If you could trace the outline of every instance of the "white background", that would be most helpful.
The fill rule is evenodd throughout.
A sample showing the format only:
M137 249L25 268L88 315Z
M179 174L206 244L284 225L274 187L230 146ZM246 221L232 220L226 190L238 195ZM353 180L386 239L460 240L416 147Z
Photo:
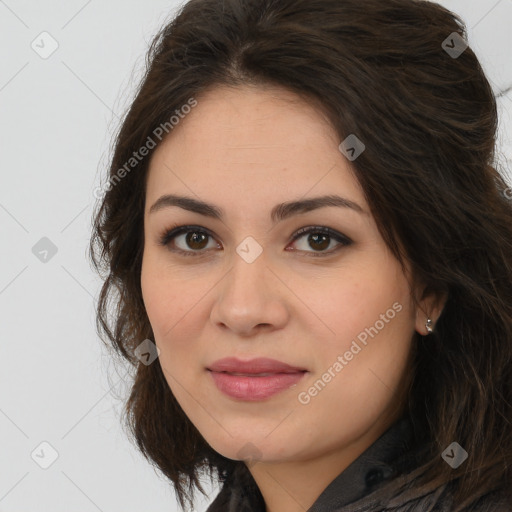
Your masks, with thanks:
M92 271L86 256L94 201L93 191L105 174L112 135L131 100L143 68L146 49L157 29L174 13L178 3L164 0L54 1L0 0L0 123L1 159L0 215L1 236L0 279L0 512L170 512L179 510L169 483L158 474L127 440L118 420L122 403L112 395L123 397L127 386L109 361L94 328L94 300L101 284ZM462 16L469 29L469 42L480 59L497 93L512 83L512 0L446 0L439 2ZM503 152L502 164L510 166L512 159L512 91L498 100L501 116L499 149ZM53 446L60 456L48 469L41 469L30 456L43 440ZM44 60L30 47L33 40L45 30L60 44L56 52ZM32 248L42 237L50 238L58 252L45 264L32 253ZM208 500L199 499L197 510L204 511L218 491L214 487Z

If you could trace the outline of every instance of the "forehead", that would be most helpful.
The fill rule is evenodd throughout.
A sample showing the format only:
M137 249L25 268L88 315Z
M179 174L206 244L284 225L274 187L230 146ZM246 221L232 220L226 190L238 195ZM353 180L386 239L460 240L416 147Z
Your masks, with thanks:
M272 203L313 195L337 192L364 205L363 193L348 161L339 150L339 137L320 110L292 92L282 89L243 86L239 88L222 87L210 90L197 98L197 106L178 123L155 151L150 162L147 195L152 199L163 193L184 192L206 198L216 197L249 202L260 201L262 205L272 196Z

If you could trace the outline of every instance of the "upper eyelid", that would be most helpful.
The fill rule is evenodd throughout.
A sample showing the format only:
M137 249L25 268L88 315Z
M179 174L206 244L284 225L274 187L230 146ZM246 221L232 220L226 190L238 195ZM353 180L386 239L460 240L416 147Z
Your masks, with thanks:
M172 233L173 237L186 233L194 231L205 233L213 238L218 238L210 229L197 225L183 225L172 228L165 229L161 232L165 235ZM316 229L320 231L330 232L331 234L339 236L343 238L349 239L349 237L335 229L328 226L315 225L311 224L300 228L294 231L290 236L292 239L297 236L302 236L309 233L308 231Z

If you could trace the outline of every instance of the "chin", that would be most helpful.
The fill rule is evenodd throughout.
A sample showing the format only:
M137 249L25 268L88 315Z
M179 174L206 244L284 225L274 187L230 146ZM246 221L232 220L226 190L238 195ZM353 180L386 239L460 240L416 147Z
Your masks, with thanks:
M291 459L296 455L297 447L295 443L291 446L284 446L284 439L264 435L258 438L250 434L230 437L228 434L221 439L207 440L208 444L217 452L228 459L241 461L245 461L249 465L258 462L276 462ZM245 433L251 432L250 428L246 428ZM293 453L288 452L293 449ZM271 427L268 432L272 431Z

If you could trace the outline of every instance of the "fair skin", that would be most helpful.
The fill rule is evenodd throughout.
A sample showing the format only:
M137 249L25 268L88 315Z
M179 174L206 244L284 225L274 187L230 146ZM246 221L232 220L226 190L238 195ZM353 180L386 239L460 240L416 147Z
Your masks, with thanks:
M328 484L389 428L401 415L414 330L426 336L426 314L436 322L443 305L439 298L411 288L403 270L382 239L348 159L337 149L341 141L327 121L313 106L287 90L267 87L214 88L197 98L198 104L173 130L152 155L147 182L141 283L145 306L160 353L159 360L169 387L190 420L211 447L227 458L245 461L248 449L254 453L248 467L264 497L268 512L295 512L307 510ZM261 401L245 401L226 396L213 383L207 365L230 355L244 360L264 356L308 369L299 384ZM363 214L350 208L329 206L297 214L272 224L270 213L278 203L335 194L361 205ZM221 221L173 205L150 213L150 207L164 194L183 195L215 205L225 213ZM353 241L348 246L328 236L323 246L306 234L294 241L292 236L300 227L328 227ZM175 224L200 227L212 235L203 239L180 234L166 246L158 245L159 237ZM364 330L376 325L382 325L355 356L333 374L333 366ZM235 251L247 237L253 237L263 252L250 264ZM331 380L319 391L306 394L331 367ZM393 318L376 324L391 309ZM170 249L180 249L197 255L185 256ZM308 404L298 400L299 393L309 396ZM413 292L420 302L413 303Z

